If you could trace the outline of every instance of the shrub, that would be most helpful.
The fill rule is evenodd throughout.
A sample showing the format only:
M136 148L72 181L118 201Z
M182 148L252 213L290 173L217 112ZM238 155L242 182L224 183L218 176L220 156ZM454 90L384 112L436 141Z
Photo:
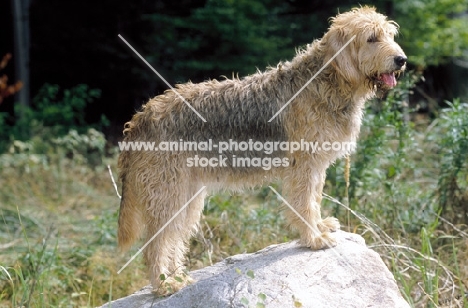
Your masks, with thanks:
M468 223L468 124L467 103L462 103L458 99L451 102L447 102L450 108L442 109L437 127L432 134L427 138L437 146L440 159L440 173L438 181L437 194L441 214L448 217L452 222Z
M72 129L77 134L88 134L90 128L99 128L108 124L108 120L102 115L100 122L92 124L86 122L85 115L85 108L96 99L100 97L100 90L96 89L91 89L83 83L72 88L61 91L58 85L45 84L39 91L33 101L33 107L29 107L18 104L15 105L15 114L18 115L16 119L8 121L15 124L7 125L8 116L4 114L0 114L0 123L4 127L0 132L0 153L8 150L14 145L14 141L19 140L25 142L32 140L36 140L32 143L37 147L31 150L43 154L47 146L43 146L49 143L54 139L66 136ZM44 145L40 146L39 140L43 141Z

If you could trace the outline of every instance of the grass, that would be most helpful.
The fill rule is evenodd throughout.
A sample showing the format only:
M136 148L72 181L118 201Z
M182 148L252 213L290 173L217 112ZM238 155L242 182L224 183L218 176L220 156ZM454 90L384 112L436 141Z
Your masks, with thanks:
M328 172L322 214L338 216L346 231L361 234L371 248L377 251L394 275L404 296L413 307L468 307L467 293L468 279L468 233L466 212L468 201L468 140L466 106L456 101L434 121L414 123L406 119L405 96L411 87L404 84L384 102L371 104L365 118L357 153L351 157L350 189L346 195L344 161L337 162ZM137 249L121 256L116 249L116 232L119 201L108 173L107 164L116 171L116 153L96 158L96 154L88 151L74 152L62 146L67 143L66 138L51 146L40 145L46 155L31 154L40 138L28 142L16 142L9 153L0 157L0 307L93 307L127 295L148 284L141 256L120 274L115 273ZM207 199L199 233L193 238L187 264L190 269L197 269L217 262L230 255L256 251L269 245L295 239L298 235L288 230L282 213L281 202L267 187L242 194L217 194ZM74 141L83 144L87 139L75 134L69 134Z
M146 283L142 266L135 266L129 271L120 275L114 274L125 258L117 253L115 247L115 236L118 202L106 169L102 167L94 168L64 158L48 164L37 163L31 160L20 162L16 166L2 167L0 203L0 237L2 245L0 247L1 270L0 277L0 306L27 307L97 306L108 300L111 294L116 297L122 296Z

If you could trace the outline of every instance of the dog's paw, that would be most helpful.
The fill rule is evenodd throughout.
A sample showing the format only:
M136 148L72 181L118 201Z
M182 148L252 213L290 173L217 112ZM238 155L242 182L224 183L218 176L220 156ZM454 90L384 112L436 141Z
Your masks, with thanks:
M153 293L158 296L163 297L168 296L177 292L186 286L194 282L194 281L191 277L184 273L179 274L181 275L176 275L172 277L160 277L159 282L154 284L153 285ZM160 275L163 276L165 275Z
M313 250L317 250L330 248L335 247L337 243L335 238L333 238L329 232L324 232L317 236L313 237L301 238L300 243L301 245L312 249Z
M337 218L333 217L327 217L320 222L318 223L318 227L321 232L334 232L340 229L340 224Z

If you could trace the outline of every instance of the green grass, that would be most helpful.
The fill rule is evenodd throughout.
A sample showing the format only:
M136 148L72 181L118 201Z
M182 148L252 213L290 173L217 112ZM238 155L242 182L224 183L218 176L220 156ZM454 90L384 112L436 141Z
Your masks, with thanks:
M414 123L405 119L404 97L408 90L408 85L399 89L384 102L369 104L357 153L351 157L351 173L348 199L346 193L344 162L340 161L329 169L321 214L338 216L344 230L361 234L371 248L378 252L394 275L404 296L413 307L468 307L466 294L468 282L468 230L467 226L468 182L468 118L465 105L455 102L434 121ZM93 307L129 294L148 284L141 256L120 274L115 273L137 250L122 255L116 251L116 232L119 201L108 173L107 164L115 171L116 153L100 157L86 150L86 138L73 133L68 136L83 146L82 152L73 152L56 142L53 146L41 144L40 137L28 142L16 142L10 153L0 156L0 307ZM283 214L280 200L267 187L240 194L221 193L207 198L201 224L201 231L193 238L186 265L192 270L212 264L234 254L257 251L269 245L297 239L298 235L288 230ZM46 155L31 154L38 144Z
M4 305L14 307L45 307L96 306L108 300L110 296L121 297L145 284L143 266L138 261L132 269L117 276L116 272L120 264L124 264L125 258L117 253L115 246L115 234L119 200L115 194L106 168L102 166L95 168L63 158L58 161L42 164L30 160L21 162L17 159L17 165L8 167L2 166L0 202L0 270L0 306ZM2 162L7 161L8 157L2 156Z

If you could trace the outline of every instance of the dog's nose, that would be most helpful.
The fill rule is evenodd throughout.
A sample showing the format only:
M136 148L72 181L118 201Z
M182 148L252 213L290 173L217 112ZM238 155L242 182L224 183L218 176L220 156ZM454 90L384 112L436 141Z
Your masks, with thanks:
M407 58L403 56L396 56L394 59L395 64L399 67L402 68L400 67L404 66L407 60Z

